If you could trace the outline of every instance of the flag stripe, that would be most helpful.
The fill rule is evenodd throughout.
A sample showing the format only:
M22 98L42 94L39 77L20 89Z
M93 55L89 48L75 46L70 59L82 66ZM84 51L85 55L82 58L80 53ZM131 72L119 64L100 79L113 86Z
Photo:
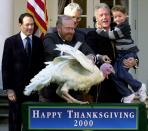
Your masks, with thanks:
M41 18L39 14L37 14L37 11L36 13L34 7L33 7L29 4L27 4L28 8L28 12L30 12L34 17L36 23L39 27L39 29L40 27L43 32L46 32L47 28L45 21Z
M35 22L37 26L37 28L35 30L35 34L39 36L39 37L43 36L46 31L47 31L48 19L46 4L46 0L27 0L27 11L31 14L32 14L35 20Z
M36 4L38 4L38 5L41 9L42 10L43 10L44 12L45 8L43 1L37 0L35 0Z
M35 1L31 1L33 2L28 2L29 6L32 6L30 7L34 8L34 13L40 14L39 15L45 22L45 15L44 10L42 10L38 4L39 3L35 3ZM28 6L28 8L29 8L29 7Z
M46 31L46 24L39 15L35 12L34 13L34 8L31 6L29 6L28 12L29 12L34 16L35 20L38 24L37 25L42 27L40 28L44 28Z

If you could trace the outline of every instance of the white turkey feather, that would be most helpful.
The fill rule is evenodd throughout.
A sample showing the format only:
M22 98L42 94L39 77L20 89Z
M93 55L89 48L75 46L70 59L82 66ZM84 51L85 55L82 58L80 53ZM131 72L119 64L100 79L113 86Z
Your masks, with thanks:
M56 46L58 47L54 50L58 50L66 53L67 54L71 55L72 56L79 62L80 62L81 65L86 69L90 71L93 71L94 70L92 65L93 65L92 61L89 59L80 51L78 49L68 45L62 44L57 44Z
M68 91L71 89L75 90L79 90L88 92L92 86L98 84L102 81L104 80L104 76L102 72L100 71L96 65L92 63L92 61L87 58L83 53L76 48L68 45L61 44L59 45L55 45L57 46L56 50L62 51L66 54L64 56L60 56L55 58L53 61L45 62L46 63L46 67L43 69L36 75L30 80L30 84L25 87L24 94L27 95L31 95L29 94L33 91L41 90L44 87L50 85L50 83L55 82L60 85L58 89L57 90L57 94L61 96L61 97L69 102L84 103L82 102L77 100L68 94Z

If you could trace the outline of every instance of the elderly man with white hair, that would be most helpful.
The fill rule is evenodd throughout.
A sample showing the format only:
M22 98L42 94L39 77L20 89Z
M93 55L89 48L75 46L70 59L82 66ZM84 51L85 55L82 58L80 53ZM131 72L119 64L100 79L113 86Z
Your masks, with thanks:
M81 7L80 8L79 4L72 2L73 3L69 3L64 9L64 15L69 16L71 17L74 22L75 33L76 32L81 33L79 35L84 38L81 39L85 39L86 32L85 34L86 30L81 28L82 29L77 28L81 20L81 16L83 11ZM50 27L47 32L48 33L52 33L57 31L55 27Z
M81 16L83 11L81 7L80 8L79 4L75 3L71 3L67 5L64 9L64 15L66 15L72 17L73 21L74 21L75 27L76 28L81 20Z

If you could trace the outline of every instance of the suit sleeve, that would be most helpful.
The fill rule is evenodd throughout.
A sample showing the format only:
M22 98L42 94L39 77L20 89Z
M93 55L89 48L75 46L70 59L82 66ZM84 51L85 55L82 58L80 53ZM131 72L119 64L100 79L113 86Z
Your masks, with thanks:
M98 34L103 37L108 38L112 40L117 40L123 38L129 38L129 37L131 33L131 29L129 24L127 23L129 22L123 22L123 23L115 27L114 30L109 31L101 30L103 29L98 29L96 30L97 34Z
M38 43L39 46L36 54L38 54L38 58L37 56L35 56L38 60L37 59L38 64L37 67L38 71L45 67L44 63L45 61L44 50L43 43L41 39L38 39L38 41L39 45Z
M57 40L55 39L53 34L46 34L43 41L44 48L45 58L46 61L52 61L55 57L59 56L59 51L53 50L56 48L56 44L58 44L58 42L54 40Z
M98 55L98 48L97 49L96 47L96 43L95 45L96 41L95 38L97 37L94 37L98 35L97 34L95 31L91 31L87 34L86 38L86 42L88 46L92 49L96 56L97 53ZM99 47L100 44L97 44L97 48L98 46ZM98 40L98 42L99 42L99 41Z
M108 38L114 40L118 39L123 37L122 33L120 29L121 28L115 28L114 30L110 31L107 32L107 31L100 29L98 29L96 30L97 34L103 37Z
M76 41L80 41L82 43L80 47L80 50L86 55L92 54L93 56L94 53L90 46L86 43L86 36L83 32L79 31L78 33L78 30L75 34Z
M2 60L2 73L3 87L4 90L9 89L13 89L12 82L13 73L12 71L14 70L12 69L13 67L12 51L12 43L10 39L6 39L4 45L3 55Z
M89 47L87 43L83 43L80 48L81 51L86 55L90 55L90 54L94 55L94 54L93 50Z

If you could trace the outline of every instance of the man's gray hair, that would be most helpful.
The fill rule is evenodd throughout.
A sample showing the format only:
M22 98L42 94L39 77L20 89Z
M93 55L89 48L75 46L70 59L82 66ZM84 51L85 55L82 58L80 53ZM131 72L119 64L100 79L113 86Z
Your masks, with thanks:
M105 3L100 3L99 5L95 6L95 8L94 13L96 17L96 11L101 8L105 8L108 9L109 13L110 11L110 10L109 6Z
M63 16L58 16L57 22L56 23L56 27L59 27L63 25L63 20L72 20L72 18L71 17L66 15L61 15Z
M69 4L64 8L64 15L71 16L73 12L80 11L82 15L82 8L78 5L80 4L74 3L73 2Z

